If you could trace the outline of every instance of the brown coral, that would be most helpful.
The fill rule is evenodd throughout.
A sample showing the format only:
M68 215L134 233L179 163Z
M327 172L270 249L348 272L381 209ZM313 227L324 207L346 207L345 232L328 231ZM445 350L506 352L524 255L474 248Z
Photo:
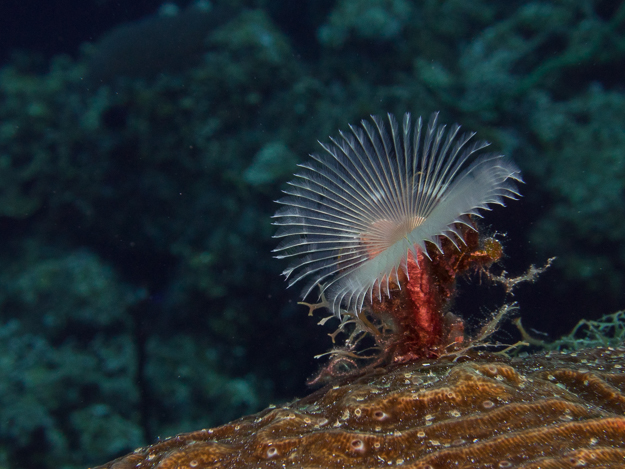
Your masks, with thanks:
M573 353L551 353L514 359L488 354L478 354L457 360L422 360L375 371L331 385L305 398L280 407L275 407L217 428L184 434L160 442L100 467L109 469L256 468L370 468L394 466L428 469L457 468L620 468L625 466L625 347L595 349Z

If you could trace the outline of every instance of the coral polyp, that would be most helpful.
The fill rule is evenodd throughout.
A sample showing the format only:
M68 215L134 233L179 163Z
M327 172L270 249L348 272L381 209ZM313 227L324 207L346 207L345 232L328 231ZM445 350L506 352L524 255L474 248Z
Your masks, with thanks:
M434 114L424 131L421 117L413 124L410 113L405 113L401 127L393 115L388 114L388 121L372 115L372 123L363 120L360 127L350 126L350 132L340 132L340 137L322 146L326 153L312 155L313 162L300 165L301 170L285 192L288 196L278 201L283 206L274 216L276 225L280 227L275 236L283 240L275 250L277 258L292 258L292 264L283 272L290 285L305 281L304 298L318 285L331 310L340 317L343 312L360 313L365 302L390 296L392 285L399 285L401 275L409 275L411 262L418 264L424 256L430 258L428 242L443 254L445 239L456 248L465 243L462 226L474 229L470 216L480 216L479 211L493 204L503 205L504 198L515 198L519 195L514 181L522 181L519 170L511 160L500 154L481 152L489 144L480 141L472 142L475 133L460 134L460 126L438 125L438 114Z

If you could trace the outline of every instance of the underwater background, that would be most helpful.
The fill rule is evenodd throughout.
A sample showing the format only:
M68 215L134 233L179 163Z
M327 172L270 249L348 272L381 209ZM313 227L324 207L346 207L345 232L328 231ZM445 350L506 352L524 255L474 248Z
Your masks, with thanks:
M333 322L322 328L301 304L297 287L287 290L280 274L286 263L272 258L275 203L299 163L321 149L318 143L372 114L411 112L426 117L441 110L440 122L459 123L513 159L523 171L522 199L484 214L483 231L498 234L507 254L502 267L514 276L557 255L554 265L536 281L514 292L524 326L541 338L553 340L569 332L581 318L596 319L625 307L625 3L605 0L508 1L484 0L252 0L180 2L92 0L4 0L0 6L0 328L0 468L77 468L100 464L164 436L213 426L308 393L305 382L323 362L313 357L330 349ZM477 327L503 300L502 293L476 276L462 280L453 310ZM501 331L499 341L513 343L521 337L512 325Z

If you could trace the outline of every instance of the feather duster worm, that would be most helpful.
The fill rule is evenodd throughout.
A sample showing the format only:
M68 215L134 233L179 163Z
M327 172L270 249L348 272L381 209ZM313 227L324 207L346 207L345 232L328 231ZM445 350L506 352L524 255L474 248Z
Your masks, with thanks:
M464 340L464 324L457 317L443 314L445 304L453 294L456 275L473 267L487 267L501 256L501 246L496 240L479 238L472 216L480 217L479 210L519 196L515 181L522 182L519 170L511 160L500 154L482 152L488 143L472 140L474 133L460 134L460 126L437 125L438 115L434 114L424 132L421 117L413 124L407 112L400 127L393 114L387 120L372 116L372 122L362 121L362 127L350 126L351 133L340 132L340 137L322 146L326 153L312 155L313 162L300 165L301 170L285 192L288 196L278 201L283 207L273 216L279 229L274 237L284 238L275 250L277 258L293 258L293 263L284 272L290 286L301 281L306 283L303 294L304 298L318 285L321 290L322 303L310 307L326 306L341 319L341 331L350 322L358 325L341 351L333 350L334 356L355 356L355 346L362 331L373 333L383 358L401 362L421 357L438 356L447 344ZM370 305L363 314L364 304Z

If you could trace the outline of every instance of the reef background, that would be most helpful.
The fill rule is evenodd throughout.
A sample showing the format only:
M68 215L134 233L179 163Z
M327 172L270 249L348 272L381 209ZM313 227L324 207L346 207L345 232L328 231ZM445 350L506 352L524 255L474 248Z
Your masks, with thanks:
M569 332L580 318L595 319L624 307L625 241L625 3L610 1L495 2L380 0L247 0L168 4L147 0L127 6L105 0L42 3L11 0L0 5L0 234L0 468L73 468L99 464L165 436L215 425L307 393L304 383L320 365L313 357L331 347L327 332L297 304L299 290L287 290L279 275L285 264L271 258L274 202L299 163L321 148L315 143L371 114L411 112L425 116L440 109L442 122L458 122L515 160L524 174L523 199L486 214L485 229L504 233L505 269L516 274L555 255L559 258L537 283L520 287L516 295L524 325L557 337ZM502 300L501 290L463 280L454 310L477 323ZM502 331L500 340L513 342L519 339L512 328Z

